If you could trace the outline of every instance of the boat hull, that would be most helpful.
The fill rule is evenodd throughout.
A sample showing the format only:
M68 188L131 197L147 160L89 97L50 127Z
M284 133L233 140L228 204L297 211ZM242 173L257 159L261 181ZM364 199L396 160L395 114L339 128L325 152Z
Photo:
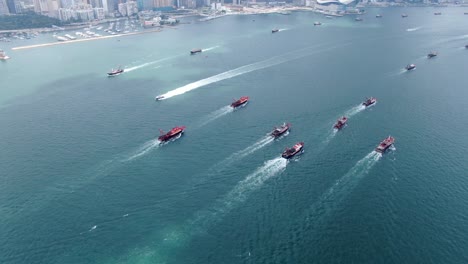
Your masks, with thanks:
M160 145L162 143L165 143L178 138L183 135L184 131L181 131L177 133L169 136L165 135L158 137L158 140L160 141Z

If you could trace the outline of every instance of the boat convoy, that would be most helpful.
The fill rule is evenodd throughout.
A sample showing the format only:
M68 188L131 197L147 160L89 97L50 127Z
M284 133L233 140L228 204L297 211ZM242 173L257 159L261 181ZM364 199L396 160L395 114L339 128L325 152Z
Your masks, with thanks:
M160 129L160 135L158 138L159 144L164 144L168 142L172 141L181 137L185 131L186 126L176 126L166 133ZM304 142L297 142L294 146L290 148L286 148L281 155L284 159L289 160L303 153L304 151ZM291 124L285 122L280 126L273 129L269 134L272 138L277 139L287 134L291 127ZM389 137L382 141L375 149L376 152L383 154L388 149L392 146L395 140L393 137L389 136ZM239 107L245 106L249 100L249 96L244 96L232 102L230 106L235 109ZM348 119L345 115L337 120L333 127L337 131L341 130L342 128L346 126ZM369 97L361 104L367 107L375 104L377 100L373 97ZM161 101L164 97L163 96L159 96Z

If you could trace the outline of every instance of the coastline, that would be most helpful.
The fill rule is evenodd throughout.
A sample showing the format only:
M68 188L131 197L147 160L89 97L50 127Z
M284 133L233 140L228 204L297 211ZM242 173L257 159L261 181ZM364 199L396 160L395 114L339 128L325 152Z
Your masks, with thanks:
M104 36L89 38L83 39L71 40L60 42L52 42L40 44L30 45L24 46L14 47L10 50L19 50L35 48L51 46L58 45L75 43L80 42L90 41L104 39L134 35L147 34L152 33L159 32L163 31L161 29L157 29L155 30L151 30L136 32L129 33L125 34L121 34Z

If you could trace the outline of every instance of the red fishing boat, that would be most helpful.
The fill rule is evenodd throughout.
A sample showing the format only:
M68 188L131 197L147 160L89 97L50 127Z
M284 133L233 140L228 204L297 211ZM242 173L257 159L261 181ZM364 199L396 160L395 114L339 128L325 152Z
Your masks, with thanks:
M169 132L165 133L161 130L160 129L160 134L161 134L158 138L158 140L162 143L167 142L180 136L183 134L186 127L184 126L177 126L170 130Z
M282 157L286 159L288 159L292 158L297 155L303 153L303 149L304 143L302 142L300 142L296 144L291 148L286 148L286 150L282 153Z
M232 103L231 102L231 107L236 108L244 106L248 103L249 98L248 96L245 96L241 97L241 98L237 100Z
M383 153L389 148L393 145L394 141L394 138L390 136L389 136L378 145L375 150L376 152Z
M334 126L335 129L339 130L345 126L347 122L348 118L344 116L342 117L341 118L337 120L336 124Z

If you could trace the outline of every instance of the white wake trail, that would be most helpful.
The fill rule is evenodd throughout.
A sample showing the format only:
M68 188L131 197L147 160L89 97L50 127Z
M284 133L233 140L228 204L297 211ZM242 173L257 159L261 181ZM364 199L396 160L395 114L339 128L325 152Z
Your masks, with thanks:
M356 187L360 181L379 160L382 156L382 154L372 151L359 161L343 176L336 181L333 186L328 189L320 198L318 201L313 204L306 218L307 221L314 222L321 218L325 217L329 214L337 210L341 203L352 191Z
M173 56L157 60L145 63L131 67L127 68L126 67L124 73L127 72L129 72L146 67L152 65L169 60L177 57L181 55L176 55L178 56Z
M221 162L214 166L217 167L225 167L229 165L234 162L238 161L247 156L257 151L271 143L274 142L274 138L269 135L263 137L253 144L244 149L237 152L231 155L227 158Z
M305 57L313 54L322 52L336 48L337 46L332 46L327 48L319 50L313 49L315 47L310 47L286 53L282 55L273 57L265 60L247 65L215 75L210 77L193 82L173 90L161 95L159 95L163 97L163 100L168 99L175 96L180 95L198 88L217 82L235 77L243 74L277 65L293 60Z
M225 197L217 201L217 203L213 208L197 213L195 219L191 221L190 227L191 226L198 229L197 231L202 233L206 231L206 229L217 222L234 208L246 200L251 193L259 189L266 181L284 171L289 161L280 157L279 157L267 161L260 167L250 174L243 180L238 183Z
M364 105L360 104L358 105L353 107L347 111L345 112L344 116L345 116L349 118L353 116L366 109L366 107ZM372 106L376 104L376 103L372 105L370 106Z
M419 26L421 27L409 28L405 31L410 32L416 31L421 29L423 27Z
M209 114L205 119L200 125L199 127L201 127L221 117L225 115L233 112L235 110L229 105L227 105Z
M154 149L159 147L160 145L160 141L157 139L153 139L151 140L146 142L136 151L128 158L123 161L130 161L140 157L146 154Z
M219 45L211 47L210 47L206 49L202 49L203 53L204 52L208 51L213 50L220 47Z

